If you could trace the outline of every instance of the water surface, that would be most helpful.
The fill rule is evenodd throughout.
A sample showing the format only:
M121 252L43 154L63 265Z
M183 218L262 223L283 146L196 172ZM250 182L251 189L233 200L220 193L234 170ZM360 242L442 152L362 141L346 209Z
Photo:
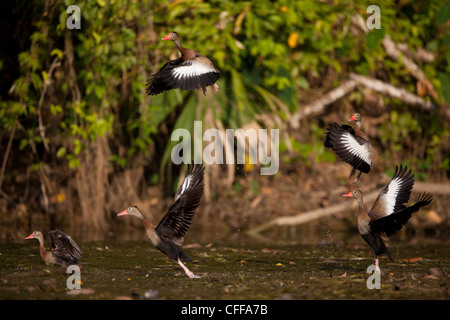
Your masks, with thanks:
M449 246L440 244L418 244L412 245L390 244L389 248L396 262L390 262L384 258L380 259L382 271L380 289L368 289L367 282L370 275L366 270L373 262L369 248L364 245L310 244L279 244L250 241L232 242L185 243L185 251L194 261L186 265L201 279L189 279L177 264L152 247L148 241L110 241L80 243L84 255L81 261L81 290L68 290L66 283L69 276L65 268L44 265L39 255L37 241L23 241L15 243L0 244L0 299L151 299L160 300L183 299L388 299L449 299L449 277L450 255Z

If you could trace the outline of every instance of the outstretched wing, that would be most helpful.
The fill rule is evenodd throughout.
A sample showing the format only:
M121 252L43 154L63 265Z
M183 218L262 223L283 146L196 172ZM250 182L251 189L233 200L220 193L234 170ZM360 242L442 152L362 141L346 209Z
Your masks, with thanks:
M405 166L400 165L400 167L397 166L393 177L391 180L379 194L372 208L369 212L369 217L373 220L387 216L406 208L407 207L403 204L408 202L410 197L411 191L414 184L414 176L411 171Z
M184 61L180 58L169 62L164 65L157 74L151 76L148 80L146 86L146 93L149 95L155 95L167 90L179 88L183 90L193 90L203 88L214 84L220 77L220 73L213 65L207 57L199 56L192 59Z
M432 197L429 193L425 193L420 195L416 203L411 206L395 212L389 215L369 222L372 230L379 234L384 233L389 237L394 234L402 228L404 224L408 221L412 214L420 209L420 208L429 204L432 202Z
M213 65L207 57L200 56L193 59L185 61L172 70L168 78L168 85L173 87L174 89L179 88L183 90L192 90L206 87L214 84L220 77L220 73Z
M166 215L162 219L155 229L158 234L162 237L172 241L177 245L181 246L183 242L185 233L188 231L194 214L200 202L204 188L204 167L201 165L192 165L188 167L188 171L183 182L175 195L174 200Z
M356 135L352 127L347 125L343 125L341 126L334 122L326 131L324 135L324 146L333 149L341 159L355 168L365 173L369 173L373 160L373 151L370 142Z
M168 84L168 77L176 66L180 65L184 61L180 58L172 60L164 64L161 68L157 73L153 74L147 79L146 86L146 95L156 95L174 88Z
M78 246L71 237L67 234L58 230L54 230L49 232L52 248L52 253L59 263L63 261L69 264L77 264L82 256L82 252Z

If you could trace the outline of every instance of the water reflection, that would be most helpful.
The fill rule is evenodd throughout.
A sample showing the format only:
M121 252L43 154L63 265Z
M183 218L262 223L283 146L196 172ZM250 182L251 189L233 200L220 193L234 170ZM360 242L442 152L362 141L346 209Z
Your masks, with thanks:
M207 224L194 221L190 229L186 235L184 243L249 243L253 242L264 244L270 243L279 245L286 244L336 244L351 243L365 245L357 232L355 222L349 219L338 219L334 218L320 219L303 225L274 227L260 234L250 236L246 230L231 230L228 226L219 223L215 224L211 223ZM79 226L72 228L56 227L68 233L77 241L83 242L116 240L121 241L148 241L144 228L139 221L132 219L123 219L119 221L112 221L108 230L104 232L93 232L86 226ZM424 242L431 243L449 243L450 235L448 227L443 224L437 226L418 228L414 226L407 225L394 236L390 238L389 243L415 244ZM49 230L42 229L36 226L32 229L27 226L17 226L13 228L3 225L0 230L2 237L0 242L24 242L24 238L34 230L40 230L47 234Z

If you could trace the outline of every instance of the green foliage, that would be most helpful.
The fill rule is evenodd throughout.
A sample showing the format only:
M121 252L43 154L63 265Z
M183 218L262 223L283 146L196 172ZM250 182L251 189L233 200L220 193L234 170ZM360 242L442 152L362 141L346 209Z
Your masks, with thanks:
M404 42L413 50L424 48L436 54L433 62L419 65L438 92L437 103L450 102L450 34L445 25L449 18L449 3L437 1L386 1L381 4L382 29L355 33L352 17L359 14L365 22L368 3L364 1L336 1L331 4L315 0L293 1L164 1L102 0L76 2L81 10L81 29L67 30L66 23L68 16L66 8L73 3L67 0L48 3L41 0L34 5L34 15L23 19L33 19L33 27L28 48L17 55L20 74L11 86L11 94L0 101L0 128L9 132L17 125L19 129L15 136L21 150L35 153L34 161L51 161L52 156L38 151L47 142L58 162L65 159L70 169L79 166L82 154L96 139L105 138L110 143L112 155L108 159L123 168L133 165L132 158L158 159L162 167L169 163L171 149L176 142L167 142L161 151L153 148L156 138L168 141L172 130L178 128L192 129L193 120L200 120L211 111L215 123L225 128L237 128L254 120L256 115L268 113L285 121L289 112L296 112L308 98L308 90L320 87L330 89L353 72L369 75L382 71L394 85L400 85L410 91L415 91L415 82L401 64L387 59L381 45L382 38L388 34L397 42ZM206 98L199 94L173 90L154 97L146 96L144 90L146 78L177 52L172 43L158 40L172 29L180 34L185 47L192 48L209 57L221 71L220 92ZM431 140L421 161L432 162L431 156L448 138L448 124L433 120L438 129L429 129L414 111L404 112L394 104L390 117L393 123L382 125L380 139L393 152L402 148L402 142L411 134L423 135ZM290 141L301 156L294 161L334 161L333 153L323 149L317 127L310 130L311 139L307 141ZM323 80L330 70L337 75L331 84ZM41 124L46 128L45 133L38 129ZM448 169L448 159L443 159L444 166Z

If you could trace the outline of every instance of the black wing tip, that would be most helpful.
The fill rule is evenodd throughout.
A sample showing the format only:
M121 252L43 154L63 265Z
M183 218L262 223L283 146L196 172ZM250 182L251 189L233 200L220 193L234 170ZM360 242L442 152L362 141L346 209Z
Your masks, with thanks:
M205 167L201 164L195 164L190 163L188 166L186 174L184 179L188 179L186 178L191 175L193 183L189 186L189 189L195 189L199 187L200 187L201 193L203 192L204 184L204 173Z
M204 164L195 164L189 163L191 164L187 164L188 168L187 173L186 175L191 174L199 173L203 174L205 169L206 168L202 165Z
M324 133L323 142L323 143L326 148L328 148L332 149L333 145L332 145L330 136L331 132L331 125L329 128L328 127Z
M425 192L420 194L417 201L416 200L416 204L420 205L421 207L424 206L429 205L432 201L432 195L429 193L428 193Z
M369 173L371 169L371 165L370 165L367 163L363 161L362 160L360 165L356 167L356 169L362 172L367 174Z
M329 125L329 127L325 130L324 135L323 142L325 147L332 149L333 149L333 145L331 135L336 132L341 132L340 127L337 123L333 123Z
M395 170L393 178L397 177L400 178L407 179L414 178L414 174L413 174L411 169L410 168L409 170L407 165L400 164L399 166L397 165Z
M334 145L333 140L338 138L341 135L347 133L351 133L349 134L355 135L354 129L351 126L347 125L340 125L336 123L332 123L326 130L324 134L324 145L329 148L333 149Z
M146 82L146 87L145 91L146 95L152 96L157 95L161 93L172 89L163 84L159 84L154 82L148 82L147 84Z

